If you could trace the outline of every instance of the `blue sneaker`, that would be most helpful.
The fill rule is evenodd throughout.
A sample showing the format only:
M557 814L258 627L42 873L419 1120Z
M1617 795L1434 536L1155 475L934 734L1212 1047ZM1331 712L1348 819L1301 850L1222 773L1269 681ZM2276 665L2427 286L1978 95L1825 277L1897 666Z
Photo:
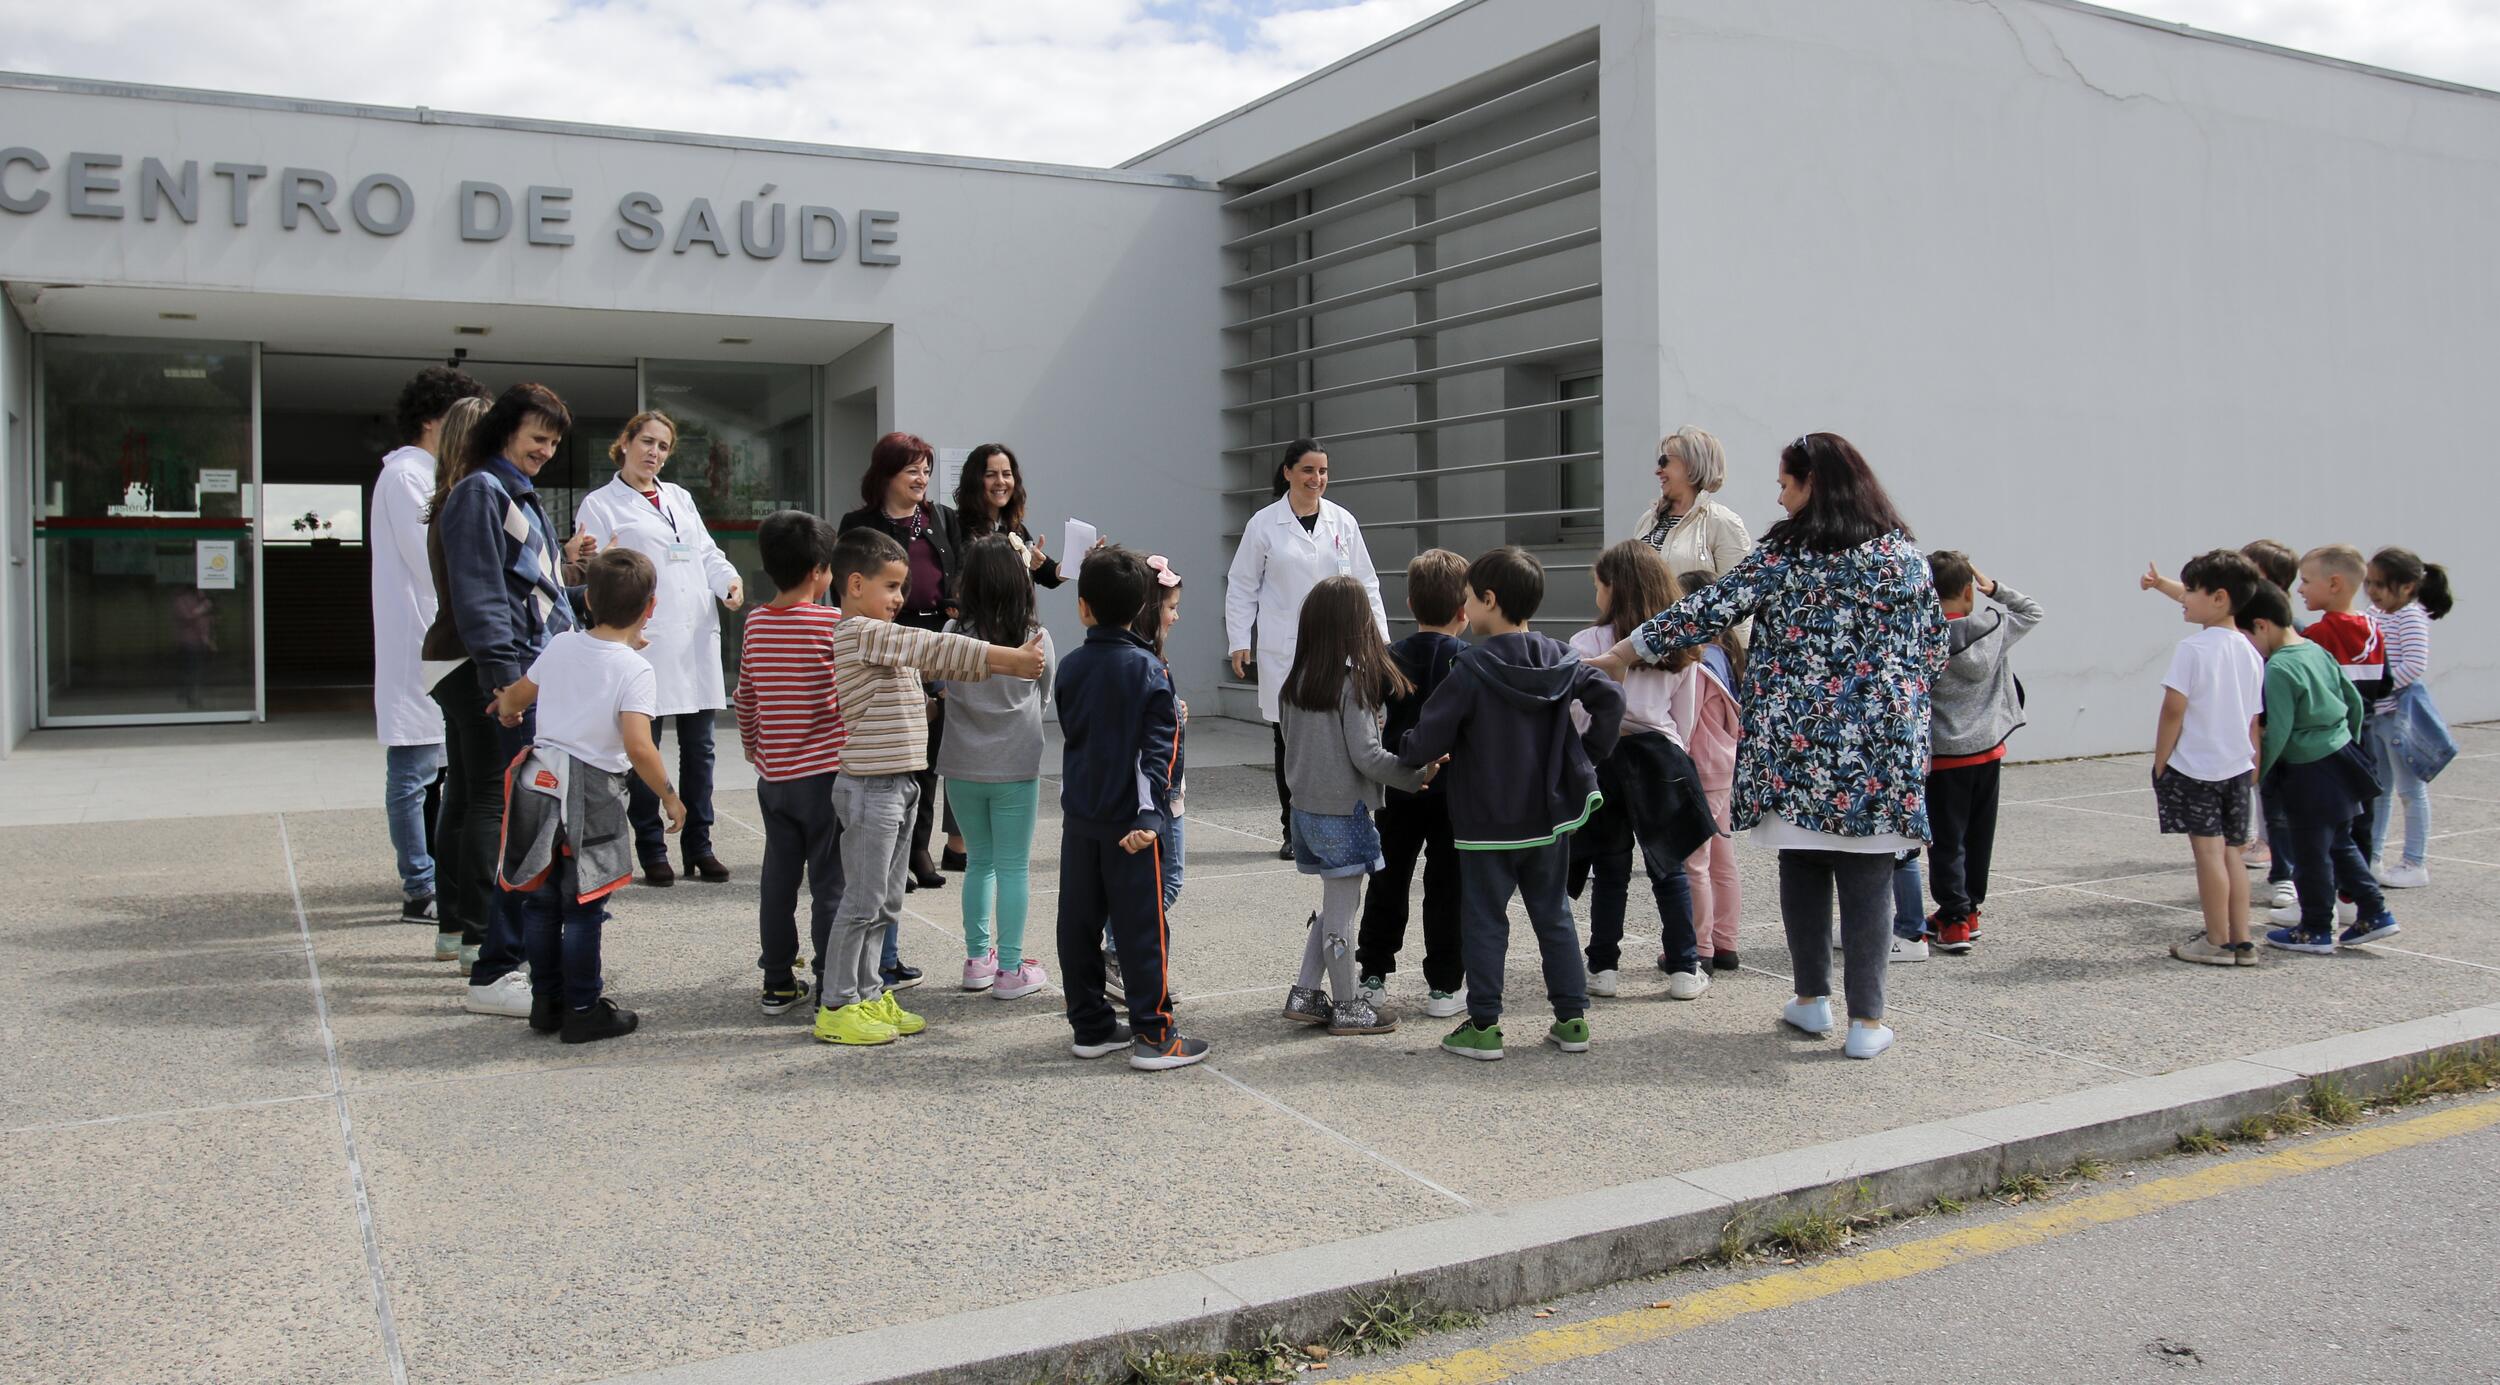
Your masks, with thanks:
M2311 931L2298 928L2279 928L2267 932L2265 939L2268 946L2284 950L2321 955L2333 955L2337 946L2334 934L2328 928Z
M2401 933L2401 927L2390 912L2382 910L2375 919L2357 921L2345 930L2338 940L2340 946L2354 946L2376 942Z

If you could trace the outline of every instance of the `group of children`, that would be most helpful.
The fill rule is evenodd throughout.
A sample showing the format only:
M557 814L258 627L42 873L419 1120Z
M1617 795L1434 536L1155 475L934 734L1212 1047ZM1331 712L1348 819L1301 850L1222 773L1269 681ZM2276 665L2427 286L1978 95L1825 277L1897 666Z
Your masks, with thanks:
M1590 997L1616 996L1635 851L1658 910L1668 996L1691 1001L1736 965L1737 883L1728 818L1739 732L1735 693L1747 651L1741 629L1612 681L1587 660L1708 577L1674 578L1656 550L1636 539L1605 549L1591 569L1599 622L1563 644L1528 628L1545 597L1545 570L1522 548L1418 554L1406 576L1416 635L1388 645L1359 581L1325 580L1305 600L1281 708L1297 867L1323 883L1283 1017L1347 1036L1396 1030L1385 987L1405 942L1410 884L1420 863L1427 1015L1464 1018L1441 1047L1468 1059L1499 1060L1509 901L1519 896L1536 936L1556 1047L1585 1051ZM962 988L1013 1001L1049 984L1024 946L1046 709L1055 702L1064 736L1057 938L1073 1053L1153 1070L1196 1064L1208 1050L1174 1021L1168 914L1180 888L1184 721L1163 644L1179 613L1180 579L1166 560L1107 545L1086 556L1076 585L1085 641L1062 658L1038 620L1025 563L1002 539L967 549L954 621L942 632L900 625L909 559L890 537L783 510L758 528L759 555L779 594L748 616L733 704L762 809L761 1008L773 1015L812 1000L818 1041L886 1045L927 1026L897 1001L895 953L933 692L950 700L940 771L967 842ZM2276 871L2270 946L2320 954L2398 933L2381 889L2426 884L2427 800L2420 787L2456 752L2427 699L2428 623L2451 608L2445 571L2402 549L2291 551L2265 542L2190 559L2176 580L2145 574L2197 627L2170 664L2152 771L2162 831L2190 836L2207 926L2172 955L2211 966L2255 965L2244 864ZM587 570L590 629L558 635L497 706L508 725L536 702L537 744L512 771L502 878L526 894L534 1029L577 1043L632 1033L637 1018L601 994L598 951L605 897L632 877L623 818L628 774L660 796L674 832L685 815L651 739L652 674L633 650L654 606L655 571L638 553L611 549ZM1928 556L1952 654L1933 690L1930 875L1937 907L1921 912L1916 858L1905 859L1893 960L1969 951L1981 933L2003 760L2023 707L2008 651L2043 618L2040 607L1949 550ZM2391 789L2409 812L2401 861L2375 867ZM812 987L799 983L796 905L802 880L811 890ZM1585 950L1569 901L1593 889ZM2286 580L2317 619L2295 625Z
M2399 934L2383 890L2427 885L2428 783L2457 752L2428 695L2429 624L2453 608L2446 571L2406 549L2387 547L2366 560L2352 545L2328 545L2299 556L2277 541L2259 540L2236 552L2218 549L2189 559L2175 580L2149 568L2139 585L2179 601L2185 621L2201 628L2180 643L2169 668L2154 752L2153 778L2162 832L2190 837L2205 930L2171 948L2182 961L2219 966L2256 966L2250 887L2240 866L2269 871L2269 947L2325 955ZM2404 805L2408 821L2398 862L2382 859L2393 798ZM2313 620L2299 624L2286 588L2294 587Z

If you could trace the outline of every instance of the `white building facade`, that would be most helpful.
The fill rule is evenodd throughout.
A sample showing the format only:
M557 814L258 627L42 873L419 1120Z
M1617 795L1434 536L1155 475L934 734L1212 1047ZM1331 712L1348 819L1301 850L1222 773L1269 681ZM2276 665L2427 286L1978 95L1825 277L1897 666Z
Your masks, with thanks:
M1386 580L1419 548L1526 543L1552 568L1545 627L1560 636L1587 618L1587 561L1649 503L1657 438L1687 422L1721 435L1731 463L1723 501L1767 528L1778 446L1814 428L1847 434L1868 454L1926 545L1959 548L2051 612L2017 658L2030 694L2025 758L2143 748L2177 614L2134 584L2144 565L2254 538L2408 546L2450 567L2465 600L2437 629L2434 687L2452 719L2500 716L2476 385L2499 365L2500 275L2480 233L2500 220L2500 97L2045 0L1475 0L1112 170L1077 169L0 76L0 546L0 743L40 726L258 717L354 700L370 664L359 519L401 380L456 353L490 387L536 378L572 402L582 424L550 473L558 510L606 479L605 440L638 407L665 408L686 426L672 469L759 590L749 531L772 508L852 509L870 440L901 427L949 451L1005 440L1024 461L1040 533L1071 517L1174 558L1198 595L1173 652L1185 693L1224 701L1219 575L1285 439L1318 436ZM1076 635L1072 597L1043 599L1063 643Z

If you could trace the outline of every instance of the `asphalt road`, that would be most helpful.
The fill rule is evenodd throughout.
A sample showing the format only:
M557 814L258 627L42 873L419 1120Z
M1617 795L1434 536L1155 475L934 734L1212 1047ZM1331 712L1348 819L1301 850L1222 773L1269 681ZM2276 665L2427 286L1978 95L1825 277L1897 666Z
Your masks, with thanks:
M1530 1385L1611 1385L1663 1381L1936 1385L1940 1382L2463 1382L2500 1378L2500 1126L2482 1129L2084 1229L1970 1261L1716 1322L1658 1340L1605 1349L1606 1321L1740 1280L1771 1280L1797 1271L1776 1263L1732 1271L1678 1272L1543 1306L1550 1316L1517 1309L1472 1331L1435 1337L1400 1355L1339 1363L1352 1380L1396 1366L1456 1363L1453 1353L1585 1322L1593 1353L1512 1374L1488 1374L1481 1363L1441 1379L1514 1380ZM1924 1218L1880 1231L1844 1255L1896 1247L2232 1159L2281 1153L2322 1137L2305 1137L2207 1157L2157 1160L2117 1169L2029 1208L1989 1204L1960 1216ZM2371 1123L2396 1124L2438 1106L2415 1108Z

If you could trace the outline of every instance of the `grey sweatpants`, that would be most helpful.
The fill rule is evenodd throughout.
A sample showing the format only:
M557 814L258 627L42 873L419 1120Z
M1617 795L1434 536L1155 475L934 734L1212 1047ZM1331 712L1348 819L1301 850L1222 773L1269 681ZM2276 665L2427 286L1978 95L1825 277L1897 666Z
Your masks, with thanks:
M842 771L833 786L834 810L841 824L842 897L836 909L827 957L819 974L818 1005L835 1008L878 999L884 993L881 966L883 937L901 918L911 846L910 829L919 800L919 785L914 775L855 776Z
M1781 913L1792 958L1795 995L1808 998L1828 996L1834 897L1838 897L1847 1012L1852 1019L1880 1019L1885 1012L1884 981L1892 941L1894 856L1889 852L1868 853L1809 849L1778 852Z
M1343 1002L1354 997L1358 982L1355 957L1356 927L1361 911L1365 876L1323 879L1323 900L1316 926L1310 928L1297 984L1304 988L1317 988L1324 968L1329 978L1331 1001Z

